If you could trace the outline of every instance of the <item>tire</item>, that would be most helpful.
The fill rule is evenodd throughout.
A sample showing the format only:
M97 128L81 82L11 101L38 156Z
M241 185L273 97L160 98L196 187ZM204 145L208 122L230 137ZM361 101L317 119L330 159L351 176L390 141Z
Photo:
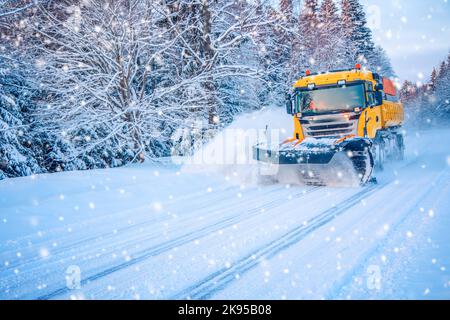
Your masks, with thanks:
M369 140L364 141L366 142L356 141L352 144L346 145L346 152L347 156L353 164L353 168L359 178L359 184L362 186L368 183L371 179L374 172L374 150L375 146L373 142ZM348 151L351 151L352 156L348 156Z
M398 134L396 136L396 144L397 156L397 160L402 161L405 159L405 151L404 140L403 136L404 135Z
M374 158L372 152L369 150L367 150L362 158L354 164L355 169L359 174L361 180L360 181L360 185L363 186L370 182L373 178L374 168Z
M384 169L384 164L386 159L385 148L384 143L381 141L379 141L375 143L374 148L375 149L374 156L375 168L380 171L383 171Z

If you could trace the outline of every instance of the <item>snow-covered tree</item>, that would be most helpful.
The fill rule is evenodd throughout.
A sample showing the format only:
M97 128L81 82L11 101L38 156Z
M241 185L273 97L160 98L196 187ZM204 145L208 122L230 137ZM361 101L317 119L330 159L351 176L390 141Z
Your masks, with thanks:
M433 92L436 90L436 87L438 79L438 73L436 69L437 68L433 68L433 70L431 74L430 81L430 86Z
M39 38L35 49L40 80L47 96L40 112L41 120L46 123L45 131L57 134L71 141L78 152L70 156L85 159L90 162L88 167L96 167L104 164L112 166L131 160L143 160L146 155L161 155L168 150L154 148L153 140L163 141L168 139L175 122L183 111L179 105L176 93L186 83L177 79L170 62L177 37L170 37L170 27L160 27L166 14L166 8L158 1L114 1L92 0L83 6L69 6L61 5L61 11L69 13L63 19L41 7L43 19L35 30ZM89 161L90 157L103 159L99 162L95 160Z
M0 0L0 180L4 178L22 176L43 171L39 166L34 153L34 140L30 129L32 125L32 113L36 96L32 78L34 69L28 63L28 58L21 47L24 43L25 34L23 30L27 23L26 17L39 1L16 0Z
M345 42L343 36L343 31L338 12L338 8L333 0L324 0L320 6L318 23L318 46L315 58L317 67L321 71L337 69L346 67L345 54L346 53Z
M32 100L32 93L29 89L25 79L20 72L20 68L25 66L0 56L0 180L7 177L12 177L28 175L32 173L36 173L41 171L35 159L31 148L33 143L29 133L29 122L26 116Z
M201 115L202 111L206 111L208 123L213 126L229 121L234 112L230 110L240 107L235 104L229 104L229 101L240 99L240 101L250 99L257 87L256 82L264 79L266 72L259 62L261 45L259 33L264 27L272 24L274 19L262 14L263 10L262 6L259 2L235 1L226 1L222 2L208 1L200 2L194 0L181 3L173 18L168 19L171 24L173 19L182 22L182 29L174 28L176 36L181 34L179 30L190 30L181 35L180 54L178 61L183 77L191 78L191 84L184 94L191 105L190 110L199 110L196 115ZM253 89L248 87L251 82L255 82ZM257 106L257 101L253 101L253 107ZM234 97L230 97L230 93L234 93Z
M401 99L405 106L410 124L419 127L428 127L431 125L448 125L450 121L450 68L450 57L447 62L443 61L440 65L439 72L434 68L431 73L430 82L420 85L409 82L405 82L400 92Z
M346 53L349 64L353 64L358 61L366 65L374 56L375 47L372 38L372 33L370 29L367 25L366 15L364 9L359 0L342 0L341 5L341 17L344 36L346 43L347 52Z
M282 15L282 19L286 20L288 21L293 19L293 8L294 10L293 1L291 0L280 0L279 3L280 12Z
M280 13L270 6L266 5L261 5L256 13L261 21L271 21L267 24L262 24L255 28L251 43L255 44L251 52L254 58L254 65L259 67L260 79L253 90L258 93L259 101L256 107L260 107L270 105L281 105L284 99L285 92L290 88L292 81L298 77L299 73L295 68L297 54L296 45L298 42L298 26L296 22L296 18L290 15L290 2L286 1Z
M306 63L306 65L301 67L303 70L307 68L317 71L316 61L318 48L319 48L319 39L318 35L320 30L319 23L319 5L318 0L306 0L301 10L299 20L299 29L300 39L299 41L300 45L298 49L297 55L299 55L298 61L301 63Z
M3 18L2 19L6 17L15 15L33 7L34 6L40 1L36 0L0 0L0 18Z
M395 78L395 72L393 68L390 60L385 50L380 46L376 46L368 62L368 67L369 69L379 73L386 77L393 78Z
M435 96L434 103L436 107L436 116L444 121L450 121L450 53L446 61L442 66L441 64L441 69L437 78L434 92Z

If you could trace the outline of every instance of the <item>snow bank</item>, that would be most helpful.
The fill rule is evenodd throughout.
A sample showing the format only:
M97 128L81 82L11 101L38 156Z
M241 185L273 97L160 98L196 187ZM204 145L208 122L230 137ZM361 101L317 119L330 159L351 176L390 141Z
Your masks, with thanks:
M292 136L293 128L293 122L291 117L285 113L283 108L272 107L251 113L244 114L240 116L228 127L213 138L210 142L199 149L187 162L183 167L181 171L192 173L221 174L228 180L243 184L257 184L258 172L257 162L252 159L252 147L259 143L265 143L276 146L288 138Z

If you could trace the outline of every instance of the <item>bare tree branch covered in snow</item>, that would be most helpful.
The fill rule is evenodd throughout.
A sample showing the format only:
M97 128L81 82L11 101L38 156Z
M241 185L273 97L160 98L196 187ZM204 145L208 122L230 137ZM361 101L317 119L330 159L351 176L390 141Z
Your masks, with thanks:
M109 1L93 0L83 7L75 6L67 8L69 14L67 19L62 21L48 11L43 14L43 26L35 29L42 40L36 49L39 56L35 62L41 70L41 82L51 97L46 114L51 119L59 119L53 130L61 130L72 139L83 139L92 147L112 139L116 140L121 148L132 150L134 157L143 158L151 139L158 139L163 136L183 109L178 107L176 92L183 85L170 70L169 58L174 55L174 45L182 34L172 38L171 33L176 26L166 26L159 1ZM98 128L103 127L107 132L103 137L93 140L88 136L79 136L81 128Z
M27 9L28 9L37 4L38 1L29 1L7 0L1 0L0 3L0 18L3 18L7 16L16 14Z

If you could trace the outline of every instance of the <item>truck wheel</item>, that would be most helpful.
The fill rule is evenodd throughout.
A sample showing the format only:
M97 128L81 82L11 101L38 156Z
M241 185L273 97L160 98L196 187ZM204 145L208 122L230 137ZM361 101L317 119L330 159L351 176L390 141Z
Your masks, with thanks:
M380 171L383 171L384 169L385 157L385 150L384 143L380 141L374 144L374 156L375 168Z
M405 151L404 140L403 135L399 134L397 134L396 139L397 158L397 160L402 161L404 160L405 156Z

